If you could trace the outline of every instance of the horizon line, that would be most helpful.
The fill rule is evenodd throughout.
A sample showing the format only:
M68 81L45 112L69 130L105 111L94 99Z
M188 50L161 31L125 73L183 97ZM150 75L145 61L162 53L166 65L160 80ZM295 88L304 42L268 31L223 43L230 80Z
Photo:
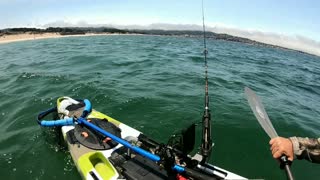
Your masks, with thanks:
M207 23L206 27L207 31L219 34L226 34L238 37L245 38L255 41L263 43L282 47L295 50L304 52L310 54L320 56L320 40L312 39L304 35L289 35L281 33L273 32L266 32L261 30L251 29L243 29L232 26L226 26L219 24L213 24ZM162 30L193 31L202 31L202 25L198 24L185 24L163 23L137 24L129 24L125 25L121 24L114 24L110 23L102 24L90 24L84 21L76 23L71 23L63 21L57 21L41 25L31 25L23 26L23 28L32 28L45 29L50 27L71 28L100 28L104 27L120 29L135 30ZM17 26L1 29L2 30L13 28L22 28L20 27Z

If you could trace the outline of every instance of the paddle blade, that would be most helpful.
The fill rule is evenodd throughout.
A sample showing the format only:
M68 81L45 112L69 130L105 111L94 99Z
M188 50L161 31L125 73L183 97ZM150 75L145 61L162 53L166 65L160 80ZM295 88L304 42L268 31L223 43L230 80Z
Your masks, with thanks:
M278 137L278 136L272 124L271 123L269 118L262 104L260 99L250 88L246 87L245 88L245 93L250 106L255 116L262 127L268 135L271 138Z
M269 136L271 138L273 138L278 137L278 136L263 106L260 99L250 88L246 87L245 88L245 93L247 97L249 104L257 119L260 124L265 131ZM280 158L281 164L281 165L285 167L286 175L287 173L288 180L292 180L294 179L291 172L290 167L291 161L290 163L285 155L284 155Z

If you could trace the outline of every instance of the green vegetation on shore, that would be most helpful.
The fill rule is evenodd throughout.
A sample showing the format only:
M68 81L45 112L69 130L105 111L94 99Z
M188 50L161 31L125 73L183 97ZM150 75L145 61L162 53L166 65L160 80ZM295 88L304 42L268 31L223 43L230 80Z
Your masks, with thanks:
M128 33L124 30L122 30L114 28L110 28L102 27L98 28L84 27L50 27L45 29L33 28L12 28L4 29L0 30L0 34L5 35L9 35L27 33L35 34L48 33L58 33L61 35L74 35L90 33Z

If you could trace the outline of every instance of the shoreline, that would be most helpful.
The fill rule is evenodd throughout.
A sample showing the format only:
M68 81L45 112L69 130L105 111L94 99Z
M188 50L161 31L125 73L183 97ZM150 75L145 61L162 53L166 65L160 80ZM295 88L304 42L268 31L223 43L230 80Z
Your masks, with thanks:
M144 35L163 36L167 36L167 34L151 34L135 32L133 33L114 33L106 32L100 33L88 32L84 34L80 34L62 35L58 32L39 33L25 32L24 33L12 34L9 35L0 33L0 45L10 43L23 41L27 41L43 39L59 38L68 37L79 37L90 36L121 35ZM320 55L316 52L312 52L299 49L295 48L288 48L284 46L277 45L264 43L265 42L261 42L240 37L241 38L239 39L243 41L226 39L221 38L216 40L223 40L227 41L236 42L258 46L280 49L299 52L300 53L306 54L319 57ZM169 36L187 37L191 37L193 36L178 35L174 35L170 34ZM234 36L230 36L230 37L234 38L240 38L238 37Z
M8 35L4 35L0 36L0 44L4 44L16 42L25 41L35 40L44 39L58 38L69 37L75 37L90 36L94 36L111 35L122 35L124 34L110 33L98 33L100 34L94 33L90 33L71 35L61 35L58 33L44 33L38 34L26 33L22 33L20 34ZM129 34L132 35L138 35L136 34Z

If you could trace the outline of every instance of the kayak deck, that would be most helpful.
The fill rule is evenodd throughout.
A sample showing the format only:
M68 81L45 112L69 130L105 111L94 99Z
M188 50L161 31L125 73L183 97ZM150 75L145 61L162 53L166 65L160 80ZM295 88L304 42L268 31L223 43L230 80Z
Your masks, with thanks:
M167 179L179 179L178 176L182 178L189 177L193 177L193 179L247 179L236 174L207 163L200 163L202 156L197 154L193 157L187 154L193 149L193 145L184 140L191 141L192 131L196 127L193 125L184 132L182 144L174 144L169 140L168 144L161 144L148 137L139 131L95 110L91 109L91 105L88 100L78 101L68 97L62 97L57 100L57 107L42 113L38 116L38 123L52 126L56 122L41 122L41 119L46 116L49 112L57 111L58 119L57 123L69 122L61 127L62 133L73 160L77 168L83 179L98 180L105 179L109 179L113 180L117 179L138 180L136 179L147 180L152 179L156 180ZM73 123L69 124L73 120L69 117L78 117L75 124ZM114 133L100 133L99 127L103 131L109 131ZM87 102L91 110L87 112ZM97 126L97 131L89 127ZM86 118L82 118L84 113L87 113ZM172 165L179 169L174 170ZM150 158L155 156L156 159ZM147 153L140 153L144 151Z

